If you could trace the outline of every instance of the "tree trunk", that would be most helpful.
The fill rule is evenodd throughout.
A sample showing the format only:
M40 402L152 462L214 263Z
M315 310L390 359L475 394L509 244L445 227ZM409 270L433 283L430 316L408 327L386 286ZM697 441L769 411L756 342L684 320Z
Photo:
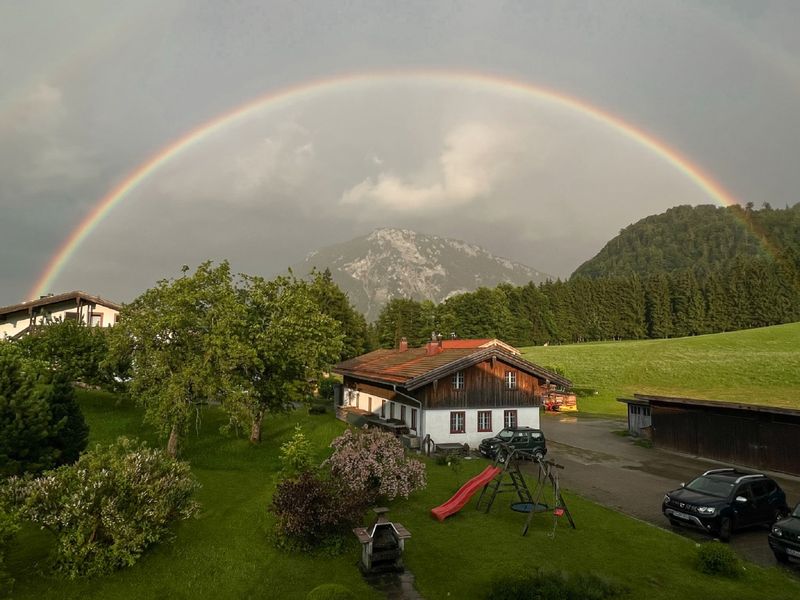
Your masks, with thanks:
M167 452L172 458L177 458L178 452L178 446L179 438L177 426L173 425L169 437L167 447Z
M250 442L256 444L261 442L261 435L263 415L263 411L260 410L253 414L253 419L251 429Z

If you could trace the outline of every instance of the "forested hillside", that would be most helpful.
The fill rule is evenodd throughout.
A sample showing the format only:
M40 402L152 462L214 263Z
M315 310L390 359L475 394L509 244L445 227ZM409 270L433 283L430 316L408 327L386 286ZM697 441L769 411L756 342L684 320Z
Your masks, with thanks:
M800 321L800 253L785 252L781 260L753 257L739 257L728 265L711 270L687 269L643 277L636 275L595 279L583 278L517 287L506 284L452 297L438 305L406 299L393 300L384 307L375 326L378 342L382 347L393 347L403 335L414 345L422 343L434 331L466 337L497 337L519 346L609 340L678 337L737 330Z
M584 277L597 278L636 274L642 276L690 268L708 271L730 266L741 257L770 258L771 254L788 249L800 250L800 202L791 208L773 209L767 203L761 210L754 210L750 205L743 207L737 205L723 208L710 205L674 207L661 214L649 216L625 228L593 258L580 266L573 274L571 278Z

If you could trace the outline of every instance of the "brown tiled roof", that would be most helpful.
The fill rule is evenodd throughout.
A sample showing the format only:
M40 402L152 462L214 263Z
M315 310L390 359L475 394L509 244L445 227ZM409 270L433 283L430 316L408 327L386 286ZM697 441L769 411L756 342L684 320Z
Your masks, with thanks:
M0 307L0 315L12 313L57 303L72 299L76 300L79 298L83 301L90 303L99 304L115 310L120 310L121 306L118 304L100 297L88 294L82 291L73 291L56 295L52 295L37 299L3 307Z
M567 387L571 387L571 381L536 365L506 350L503 346L495 345L484 347L448 348L443 344L442 352L428 356L425 348L411 348L405 351L380 349L337 364L332 370L336 373L370 381L398 385L410 390L418 388L438 378L489 359L493 356L504 362L549 381Z

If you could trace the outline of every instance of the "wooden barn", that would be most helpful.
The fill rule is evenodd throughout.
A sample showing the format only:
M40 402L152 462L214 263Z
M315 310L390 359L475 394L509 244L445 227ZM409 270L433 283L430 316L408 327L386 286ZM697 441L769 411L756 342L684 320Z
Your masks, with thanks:
M506 427L527 426L538 428L542 398L553 384L564 390L572 386L569 380L523 359L517 350L501 341L492 339L448 340L437 339L420 348L411 348L402 340L398 349L377 350L338 364L332 369L343 377L343 387L336 399L338 417L355 423L354 417L360 417L362 421L401 433L409 433L419 439L429 435L435 444L468 444L472 447Z
M649 435L656 447L739 465L800 475L800 454L797 450L800 437L800 410L749 404L635 394L633 399L619 399L627 404L629 429L634 435Z

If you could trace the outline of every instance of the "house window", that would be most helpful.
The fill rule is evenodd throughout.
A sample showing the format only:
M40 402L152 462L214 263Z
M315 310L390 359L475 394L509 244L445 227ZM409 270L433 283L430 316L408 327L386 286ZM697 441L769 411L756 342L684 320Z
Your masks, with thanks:
M492 411L478 411L477 415L478 419L478 432L492 432Z
M455 411L450 413L450 433L452 434L465 433L465 411Z
M386 417L386 412L385 408L387 403L383 400L381 400L380 414L380 418L385 419Z
M94 327L102 327L103 317L102 313L96 313L92 312L90 315L90 325Z
M517 428L517 410L504 410L504 428Z
M517 385L516 372L512 371L505 371L505 389L516 389Z
M464 371L457 371L452 377L452 385L453 389L458 390L464 389Z
M77 321L78 319L78 313L76 312L66 312L64 316L64 319L68 321Z
M372 413L372 396L368 396L368 412Z
M389 418L394 420L395 416L395 406L393 402L389 402Z
M410 428L416 431L417 429L417 409L413 408L411 410L411 421Z
M406 423L406 409L405 405L401 405L400 410L400 420L404 423Z

